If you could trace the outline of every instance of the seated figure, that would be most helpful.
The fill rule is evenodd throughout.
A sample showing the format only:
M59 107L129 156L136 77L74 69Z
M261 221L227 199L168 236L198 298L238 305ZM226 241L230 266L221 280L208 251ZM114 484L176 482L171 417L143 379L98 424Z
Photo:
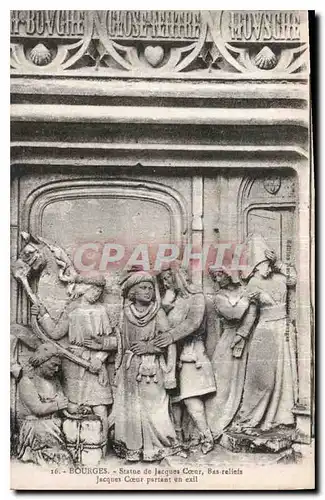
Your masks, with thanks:
M64 465L72 462L71 457L65 446L60 411L68 407L68 400L64 395L57 375L62 364L55 346L49 343L44 343L38 347L24 368L18 384L19 395L22 403L30 413L24 420L20 428L18 443L18 458L24 462L32 462L40 465L51 464Z

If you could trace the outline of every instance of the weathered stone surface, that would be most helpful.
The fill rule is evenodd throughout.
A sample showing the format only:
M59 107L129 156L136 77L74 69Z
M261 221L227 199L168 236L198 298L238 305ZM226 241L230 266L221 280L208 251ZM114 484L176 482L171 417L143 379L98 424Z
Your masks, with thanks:
M188 78L203 79L230 78L244 74L255 80L288 77L294 79L308 72L307 42L308 34L306 13L297 11L249 11L245 12L223 11L93 11L26 11L12 10L11 15L11 66L13 74L49 74L62 73L67 76L79 75L90 76L98 75L118 77L126 74L140 78ZM275 54L269 46L270 42Z
M104 321L107 312L114 334L121 320L120 271L138 244L178 243L180 260L189 244L196 253L203 245L216 249L225 243L240 244L252 233L262 235L285 264L292 260L297 272L297 287L282 294L286 317L292 321L292 336L284 329L277 338L290 340L290 354L293 377L288 410L296 429L276 430L254 436L226 432L213 450L203 455L202 443L187 449L188 456L172 455L159 462L130 462L116 456L112 446L113 426L105 443L99 437L94 444L74 431L73 446L78 452L72 461L92 467L104 455L99 465L107 467L102 484L94 471L88 478L75 475L79 489L83 479L97 488L125 487L132 490L144 485L124 479L131 467L138 469L145 482L147 469L152 468L152 476L159 475L155 469L194 469L212 469L205 475L206 485L190 477L177 488L209 486L213 489L221 485L214 474L224 474L230 486L257 487L262 475L268 476L268 487L277 488L287 479L283 473L278 482L269 477L269 466L303 463L313 464L312 429L312 312L313 286L312 244L313 225L309 125L309 69L306 12L293 11L11 11L12 194L12 262L25 250L20 234L33 235L26 260L30 267L20 265L11 289L12 323L31 327L36 336L45 335L38 316L51 316L50 335L70 304L70 292L92 284L71 280L69 259L85 266L104 273L106 282L98 304L86 305L87 312L105 304L105 313L93 316ZM115 376L120 357L107 338L102 343L93 324L96 340L86 338L82 341L107 360L107 376L94 377L99 364L91 364L85 349L85 358L68 350L66 337L57 348L81 372L93 377L97 389L112 386L112 401L116 399ZM216 346L226 340L224 319L216 304L216 289L209 273L196 268L191 275L192 284L201 288L208 304L205 346L210 361L215 360ZM32 353L20 337L13 356L11 401L13 466L16 466L18 434L25 417L22 398L16 393L22 368ZM233 383L238 393L248 371L244 359L243 373L224 376L226 390ZM125 255L117 267L108 261L115 242L124 247ZM108 402L98 415L105 427L116 418ZM31 255L45 241L49 244L45 266ZM263 344L277 329L270 327L271 335L261 335L261 358L266 361L270 351ZM184 417L176 431L186 439L192 433ZM164 297L164 307L175 307L170 284ZM22 475L34 474L34 464L27 464ZM232 347L225 347L219 374ZM36 296L46 313L31 306ZM90 254L82 254L88 241L93 246ZM73 300L84 300L85 287ZM74 408L74 401L63 401L61 405ZM243 353L235 342L236 360ZM199 377L186 377L194 386ZM231 311L237 301L229 295ZM252 472L252 484L248 484L246 473ZM77 310L81 325L86 315ZM94 411L81 403L82 412ZM276 352L270 360L282 359ZM210 436L207 428L200 438ZM60 474L51 478L59 484ZM59 379L65 383L64 369ZM21 474L16 472L15 486ZM150 255L150 266L156 260Z
M232 433L231 431L224 433L220 441L220 445L229 450L236 453L244 452L249 453L277 453L290 448L295 439L296 432L293 428L289 430L277 430L261 433L257 436L250 436L243 434Z
M171 456L164 459L160 465L167 466L171 468L190 467L196 468L201 467L212 467L216 468L221 467L242 467L255 465L262 466L276 465L281 463L285 464L298 463L307 455L307 450L302 452L291 447L285 450L270 453L269 451L252 453L247 453L245 450L235 453L216 443L213 451L204 456L198 448L188 454L188 458L183 458L179 456Z

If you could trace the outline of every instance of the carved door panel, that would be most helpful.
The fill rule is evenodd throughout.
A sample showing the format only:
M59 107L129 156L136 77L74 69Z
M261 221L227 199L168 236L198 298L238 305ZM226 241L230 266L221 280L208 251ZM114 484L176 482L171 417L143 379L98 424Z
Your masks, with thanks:
M286 209L273 209L256 208L249 211L247 221L247 233L261 234L270 246L270 247L274 249L281 260L285 261L287 258L287 248L288 240L291 241L290 259L295 253L295 243L294 239L295 233L295 223L294 210L290 208Z

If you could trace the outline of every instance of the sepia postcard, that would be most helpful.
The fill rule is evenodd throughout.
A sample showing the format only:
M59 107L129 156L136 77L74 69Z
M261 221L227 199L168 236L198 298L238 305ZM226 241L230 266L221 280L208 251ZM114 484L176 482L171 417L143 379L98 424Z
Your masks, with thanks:
M11 298L10 355L11 488L15 490L309 490L315 489L314 414L314 186L311 132L309 15L308 11L269 10L132 10L11 10L10 15L11 41Z

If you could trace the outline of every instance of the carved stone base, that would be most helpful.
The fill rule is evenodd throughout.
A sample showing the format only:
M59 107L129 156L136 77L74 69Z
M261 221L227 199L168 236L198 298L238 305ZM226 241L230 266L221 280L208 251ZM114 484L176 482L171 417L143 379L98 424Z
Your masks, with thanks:
M164 459L161 463L162 466L167 466L176 469L184 467L206 467L219 468L221 465L226 468L229 467L263 466L267 466L279 464L294 464L301 463L305 454L301 452L300 445L295 445L299 448L291 447L278 452L256 453L239 452L235 453L228 450L219 444L215 444L213 451L204 456L199 450L191 452L187 458L183 458L179 456L171 456Z
M277 453L281 451L290 449L295 440L296 434L296 429L282 429L280 430L275 430L261 433L257 436L249 436L245 434L233 433L230 431L222 435L219 444L225 448L233 452L238 453L242 452L247 453Z
M295 415L296 419L296 425L297 429L295 441L298 443L306 444L310 444L312 431L311 426L311 415L309 409L303 405L296 405L293 411Z

